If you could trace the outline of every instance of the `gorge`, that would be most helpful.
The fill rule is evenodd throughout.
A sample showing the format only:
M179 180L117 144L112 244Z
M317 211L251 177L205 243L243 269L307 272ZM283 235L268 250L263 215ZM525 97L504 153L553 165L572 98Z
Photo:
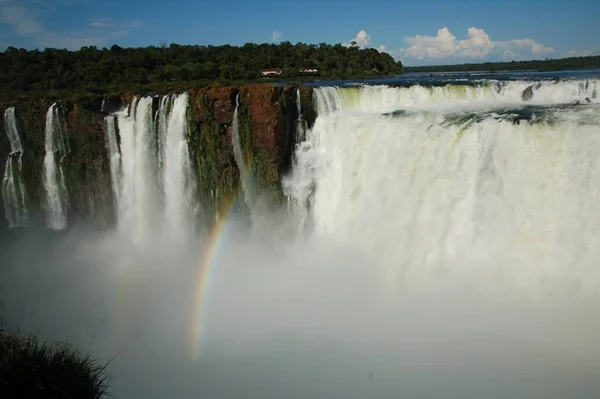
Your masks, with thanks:
M592 73L559 79L525 75L480 79L458 75L402 77L379 84L328 82L310 86L252 85L86 97L75 100L49 99L12 101L0 109L4 119L0 134L0 169L4 170L3 199L6 212L0 243L0 293L10 325L89 348L101 360L120 354L109 366L115 392L122 397L299 397L390 398L394 397L497 398L596 397L600 390L597 308L600 304L600 196L600 75ZM57 209L66 209L66 227L56 232L47 216ZM64 152L55 144L58 137L65 138ZM50 206L52 198L62 198L60 207Z

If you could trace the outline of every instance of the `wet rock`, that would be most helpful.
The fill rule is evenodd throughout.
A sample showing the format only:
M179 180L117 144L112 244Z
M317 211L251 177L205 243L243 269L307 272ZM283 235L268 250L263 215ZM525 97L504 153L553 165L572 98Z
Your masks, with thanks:
M533 96L533 89L534 85L530 85L532 86L527 87L522 93L521 97L523 101L527 101L531 99Z
M255 174L256 189L268 194L275 200L282 199L280 181L291 156L296 118L296 89L301 91L303 117L309 123L313 123L316 116L312 102L312 88L304 86L295 87L262 84L255 85L190 89L188 120L190 146L195 167L202 168L202 173L197 173L199 192L216 204L212 210L219 210L230 204L239 191L240 179L231 144L232 124L236 98L239 93L241 107L238 116L240 133L245 132L246 154ZM63 159L70 201L69 218L82 219L103 226L113 224L115 214L110 177L110 164L106 148L105 116L124 107L130 108L132 96L141 94L130 92L115 96L94 94L76 99L60 101L71 152ZM18 118L24 133L22 138L26 153L23 159L25 180L33 212L41 213L45 195L42 172L45 154L45 118L48 108L57 98L26 99L15 103ZM4 163L10 150L2 122L0 124L0 170L4 170ZM156 112L162 95L167 93L146 93L153 97L152 110ZM0 109L1 115L8 104L1 104Z
M503 85L499 82L498 81L494 83L492 87L496 93L500 93Z
M206 119L210 113L219 124L231 124L233 120L233 115L235 107L235 98L239 89L236 87L214 87L212 88L205 88L197 90L197 98L200 100L195 103L195 112L197 112L200 119Z
M101 104L101 110L100 108L101 113L105 114L106 115L113 113L119 110L123 107L123 103L121 101L120 97L116 96L108 96L103 99L103 100Z

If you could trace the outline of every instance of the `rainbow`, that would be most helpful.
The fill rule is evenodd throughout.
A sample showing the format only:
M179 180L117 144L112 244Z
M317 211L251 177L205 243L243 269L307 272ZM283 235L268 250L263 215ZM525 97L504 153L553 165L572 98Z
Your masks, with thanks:
M204 245L202 247L202 254L200 258L199 267L194 291L195 293L190 320L189 345L191 359L196 360L200 357L202 344L206 336L206 329L210 311L209 300L210 289L218 263L220 251L232 230L233 222L232 214L238 203L244 202L242 189L239 191L230 203L226 206L217 221Z

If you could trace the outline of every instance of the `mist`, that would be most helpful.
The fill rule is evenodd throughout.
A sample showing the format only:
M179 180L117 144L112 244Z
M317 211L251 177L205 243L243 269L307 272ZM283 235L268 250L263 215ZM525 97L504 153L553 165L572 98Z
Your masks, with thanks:
M37 334L43 339L67 341L87 350L106 365L115 398L448 398L587 398L600 396L599 244L600 224L597 188L600 183L598 103L584 98L600 83L546 82L538 87L529 81L477 86L321 88L313 89L319 117L295 149L291 171L281 183L288 202L281 210L261 206L260 196L243 183L233 214L222 214L214 229L201 228L218 215L202 214L185 141L185 96L167 97L161 103L156 124L149 99L133 98L133 115L122 112L107 118L113 189L117 212L117 226L105 231L69 220L69 229L57 233L35 226L7 231L0 240L0 297L3 321L8 329ZM521 113L523 89L531 87L533 108ZM555 107L575 99L581 103Z
M199 351L194 355L190 335L199 261L203 255L202 238L185 248L162 244L158 237L149 248L138 249L117 233L94 231L80 225L61 235L27 231L1 249L0 290L4 307L3 317L9 328L36 333L45 339L62 340L81 346L105 363L118 353L108 367L114 397L308 398L475 397L591 397L600 391L600 349L596 343L600 327L596 314L597 296L574 288L536 284L535 293L507 283L493 289L476 274L455 276L446 272L432 275L427 281L389 279L375 257L325 237L297 235L279 224L257 231L232 226L226 241L221 246L207 295L207 309L201 336L196 337Z

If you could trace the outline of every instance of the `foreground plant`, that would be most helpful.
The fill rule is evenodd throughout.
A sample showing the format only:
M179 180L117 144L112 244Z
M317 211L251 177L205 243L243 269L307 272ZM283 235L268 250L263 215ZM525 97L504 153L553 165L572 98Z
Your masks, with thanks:
M40 342L36 336L32 335L25 336L14 333L0 333L0 398L100 398L108 393L108 378L104 374L106 365L99 364L88 354L69 344L57 342Z

